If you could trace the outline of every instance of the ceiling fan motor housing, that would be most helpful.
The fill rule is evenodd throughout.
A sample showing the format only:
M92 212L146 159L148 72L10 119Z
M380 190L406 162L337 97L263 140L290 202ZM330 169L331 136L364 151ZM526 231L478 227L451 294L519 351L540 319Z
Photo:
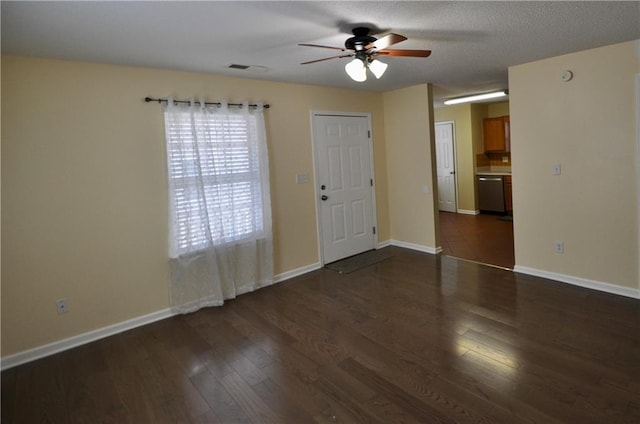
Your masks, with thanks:
M370 31L369 28L363 27L357 27L352 30L354 37L349 38L345 42L345 47L351 50L360 51L364 50L364 47L377 40L377 38L368 35Z

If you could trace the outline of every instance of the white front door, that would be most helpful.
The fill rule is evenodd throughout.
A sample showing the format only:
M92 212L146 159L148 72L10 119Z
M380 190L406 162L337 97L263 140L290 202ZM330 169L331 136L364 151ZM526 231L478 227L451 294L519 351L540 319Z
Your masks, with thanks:
M456 212L455 172L453 128L453 123L435 123L435 129L436 151L437 173L438 200L439 210L450 212Z
M316 177L318 201L318 211L323 263L328 263L370 250L375 248L371 146L368 116L333 115L313 113L313 139L315 151Z

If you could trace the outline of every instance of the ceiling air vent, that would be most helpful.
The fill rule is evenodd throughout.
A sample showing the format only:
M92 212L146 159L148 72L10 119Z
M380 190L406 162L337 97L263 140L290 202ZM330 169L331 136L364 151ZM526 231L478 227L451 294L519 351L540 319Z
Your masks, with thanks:
M253 65L231 64L227 66L227 68L232 69L243 70L253 72L265 72L269 69L268 68L264 66Z

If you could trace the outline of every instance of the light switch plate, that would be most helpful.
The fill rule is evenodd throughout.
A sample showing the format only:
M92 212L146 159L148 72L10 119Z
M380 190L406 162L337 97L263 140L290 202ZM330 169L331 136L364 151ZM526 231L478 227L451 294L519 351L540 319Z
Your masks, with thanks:
M561 164L554 164L553 167L553 175L561 175Z
M298 173L300 174L296 174L296 184L301 184L310 182L309 181L309 177L308 173Z

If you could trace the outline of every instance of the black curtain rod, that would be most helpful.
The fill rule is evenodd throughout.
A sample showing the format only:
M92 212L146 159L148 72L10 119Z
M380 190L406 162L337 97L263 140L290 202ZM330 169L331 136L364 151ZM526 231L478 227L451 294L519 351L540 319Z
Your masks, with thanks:
M160 103L164 102L168 102L168 99L158 98L145 97L145 102L156 102ZM176 103L190 104L192 102L189 100L172 100ZM218 102L205 102L205 105L221 106L222 103ZM232 106L241 107L245 105L241 103L228 103L228 106ZM263 108L267 109L270 108L270 104L263 104ZM255 104L250 104L247 106L255 108L259 106Z

